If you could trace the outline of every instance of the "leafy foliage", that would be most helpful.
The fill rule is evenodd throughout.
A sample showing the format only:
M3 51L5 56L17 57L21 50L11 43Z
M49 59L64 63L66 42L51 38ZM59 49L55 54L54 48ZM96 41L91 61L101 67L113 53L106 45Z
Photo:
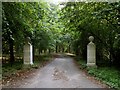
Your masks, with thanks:
M58 27L59 26L54 23L57 22L57 13L56 15L57 10L56 6L51 4L48 4L44 2L34 2L36 3L31 2L27 3L19 2L20 3L14 2L4 2L2 3L3 5L2 11L3 16L2 25L3 31L2 35L3 47L2 52L3 50L3 54L10 54L10 62L13 63L14 61L14 54L19 54L23 52L23 46L25 41L27 37L31 37L30 38L34 48L34 54L38 49L40 53L42 50L53 49L54 49L55 46L52 44L56 43L54 42L54 38L57 37L53 34L56 34L58 29L57 29Z
M75 57L77 61L79 68L86 71L87 73L88 74L95 77L95 79L96 79L106 84L111 88L115 88L113 89L118 90L120 89L120 76L119 78L120 75L119 70L115 69L117 68L111 67L106 67L108 66L95 68L93 67L94 68L90 67L92 68L87 68L85 60L80 59L77 57Z
M101 62L107 58L111 65L113 64L117 67L120 63L118 58L119 50L120 49L116 47L120 47L117 43L119 43L116 41L119 41L119 33L120 28L119 23L120 17L119 19L120 12L119 8L120 6L120 2L113 3L101 2L92 2L88 3L82 2L68 2L62 10L62 12L61 19L65 20L63 22L65 26L70 32L74 32L75 33L71 36L74 38L73 44L74 52L77 54L82 56L86 59L87 56L86 51L87 48L86 47L89 42L88 39L89 36L92 35L95 37L95 42L97 49L97 63L99 64L100 60Z

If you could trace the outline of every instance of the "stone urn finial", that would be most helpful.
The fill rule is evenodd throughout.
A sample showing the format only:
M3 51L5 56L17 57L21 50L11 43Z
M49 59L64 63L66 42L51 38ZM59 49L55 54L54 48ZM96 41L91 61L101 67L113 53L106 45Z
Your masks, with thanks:
M30 41L30 37L27 37L27 41Z
M25 41L28 45L30 41L30 37L26 37Z
M91 43L94 39L94 37L92 36L91 37L90 35L89 40Z

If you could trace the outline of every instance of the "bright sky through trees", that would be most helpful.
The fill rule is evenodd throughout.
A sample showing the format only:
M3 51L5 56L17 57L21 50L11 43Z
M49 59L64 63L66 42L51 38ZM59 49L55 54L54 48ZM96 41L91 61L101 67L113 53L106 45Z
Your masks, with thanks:
M114 2L119 2L119 0L46 0L44 1L55 3L53 4L57 4L61 2L76 2L74 1L79 2L92 2L90 1L97 2L111 2L109 3Z
M67 2L69 0L46 0L44 1L56 4L59 4L61 2Z

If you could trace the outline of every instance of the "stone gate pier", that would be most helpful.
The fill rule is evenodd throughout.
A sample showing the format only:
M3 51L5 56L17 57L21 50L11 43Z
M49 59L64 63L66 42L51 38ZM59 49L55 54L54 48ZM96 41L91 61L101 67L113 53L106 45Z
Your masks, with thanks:
M89 38L90 43L87 45L87 66L95 66L96 68L96 47L94 43L93 42L94 38L95 37L91 36Z
M32 65L33 63L33 52L31 43L29 42L30 40L28 37L25 42L24 49L24 64L30 65L28 64Z

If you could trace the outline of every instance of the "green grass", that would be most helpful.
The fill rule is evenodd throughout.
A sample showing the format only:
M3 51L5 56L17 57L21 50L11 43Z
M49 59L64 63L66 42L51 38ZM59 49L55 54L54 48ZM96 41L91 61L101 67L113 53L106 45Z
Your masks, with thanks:
M88 74L94 76L96 79L101 81L106 84L112 88L117 89L115 90L120 90L120 70L119 72L116 68L112 67L105 67L91 68L87 68L85 61L86 60L77 60L77 62L79 65L80 69L86 70Z

